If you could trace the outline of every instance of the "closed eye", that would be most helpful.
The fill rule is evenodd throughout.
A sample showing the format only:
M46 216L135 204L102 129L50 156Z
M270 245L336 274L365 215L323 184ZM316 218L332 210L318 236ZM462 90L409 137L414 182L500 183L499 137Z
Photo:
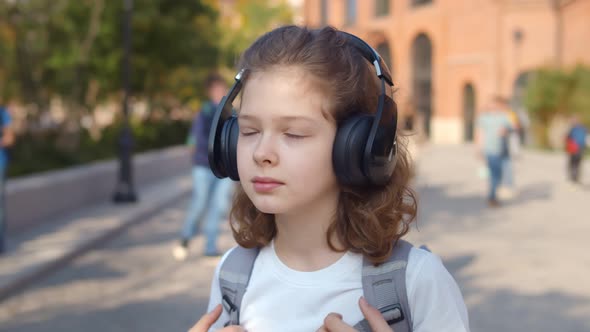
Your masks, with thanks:
M306 137L308 137L303 135L298 135L289 133L285 133L285 137L286 136L290 138L297 139L302 139Z
M257 131L241 131L240 134L242 136L250 136L254 135L258 133Z

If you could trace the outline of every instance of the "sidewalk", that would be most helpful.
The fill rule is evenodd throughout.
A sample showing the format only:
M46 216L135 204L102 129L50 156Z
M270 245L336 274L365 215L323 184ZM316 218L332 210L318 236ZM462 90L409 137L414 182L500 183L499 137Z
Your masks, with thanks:
M139 201L136 203L116 205L109 201L90 207L75 211L54 221L48 222L12 237L8 233L7 246L7 252L0 259L0 302L12 295L19 292L35 281L107 240L111 238L130 225L146 220L149 216L174 203L190 192L192 177L188 174L167 179L155 184L141 188L138 193Z

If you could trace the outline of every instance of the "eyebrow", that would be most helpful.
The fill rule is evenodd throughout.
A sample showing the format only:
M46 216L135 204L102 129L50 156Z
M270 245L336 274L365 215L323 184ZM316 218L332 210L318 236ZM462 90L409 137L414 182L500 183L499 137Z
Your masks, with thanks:
M281 116L277 118L279 122L302 121L310 122L315 123L317 120L304 116ZM242 114L238 114L238 119L255 121L260 119L258 118L260 117L252 116L254 115Z

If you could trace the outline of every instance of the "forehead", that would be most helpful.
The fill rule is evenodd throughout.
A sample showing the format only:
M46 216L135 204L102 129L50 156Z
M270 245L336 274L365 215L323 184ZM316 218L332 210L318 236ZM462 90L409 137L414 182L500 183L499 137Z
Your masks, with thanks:
M330 119L329 110L329 100L312 76L297 68L276 68L264 71L254 72L249 75L243 90L240 110L240 114L269 117L291 117L304 116L308 117Z

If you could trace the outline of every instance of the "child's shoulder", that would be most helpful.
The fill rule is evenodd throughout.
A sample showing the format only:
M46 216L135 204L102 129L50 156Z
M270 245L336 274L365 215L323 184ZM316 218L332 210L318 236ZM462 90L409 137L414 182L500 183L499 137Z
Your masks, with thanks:
M421 248L413 246L409 254L408 260L407 271L415 271L421 274L425 272L431 272L445 268L440 257L433 253L428 250Z
M407 287L410 292L414 289L426 287L430 289L443 288L451 285L455 286L456 282L443 263L440 257L436 254L420 248L413 247L409 254L406 272Z

